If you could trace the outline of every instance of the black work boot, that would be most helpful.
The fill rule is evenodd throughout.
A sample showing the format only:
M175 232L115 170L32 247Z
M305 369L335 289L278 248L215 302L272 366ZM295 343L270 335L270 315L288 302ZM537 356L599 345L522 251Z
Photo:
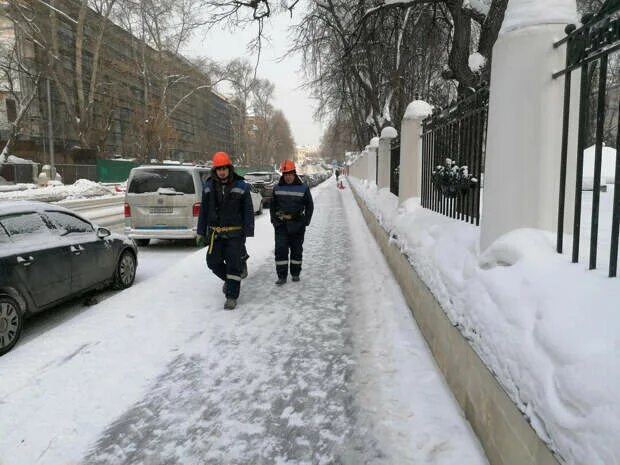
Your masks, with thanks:
M222 292L223 292L225 296L227 292L227 282L225 281L222 288Z
M287 280L286 276L284 277L278 277L277 281L274 283L277 285L281 285L285 284Z
M237 303L236 299L232 298L227 298L224 305L224 309L228 310L232 310L235 309Z
M300 281L300 276L298 275L292 275L292 280L293 282L297 282Z

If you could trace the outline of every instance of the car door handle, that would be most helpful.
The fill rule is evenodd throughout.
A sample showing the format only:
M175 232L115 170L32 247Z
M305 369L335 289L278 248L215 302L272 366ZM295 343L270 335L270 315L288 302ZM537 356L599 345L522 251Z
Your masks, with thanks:
M20 264L21 264L26 267L31 265L34 260L35 259L31 256L26 257L20 256L18 256L17 259L17 263Z
M78 245L77 246L73 245L71 246L70 247L70 251L75 255L80 255L81 251L85 250L84 249L82 246Z

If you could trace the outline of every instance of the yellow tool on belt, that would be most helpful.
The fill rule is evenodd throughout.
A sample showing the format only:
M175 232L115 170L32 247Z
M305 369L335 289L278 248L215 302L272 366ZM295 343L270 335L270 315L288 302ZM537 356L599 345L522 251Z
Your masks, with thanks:
M208 254L211 254L213 249L214 242L216 235L217 234L226 233L228 232L239 231L243 230L241 226L226 226L222 227L210 227L211 231L212 231L211 236Z

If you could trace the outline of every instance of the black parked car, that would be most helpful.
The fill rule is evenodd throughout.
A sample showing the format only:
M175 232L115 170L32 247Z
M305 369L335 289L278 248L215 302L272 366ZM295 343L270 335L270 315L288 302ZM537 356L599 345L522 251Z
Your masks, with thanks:
M110 286L120 290L133 285L137 264L137 249L134 243L125 236L111 233L108 229L95 226L87 220L63 207L38 202L4 201L0 203L0 356L9 351L16 343L20 336L25 318L75 296Z

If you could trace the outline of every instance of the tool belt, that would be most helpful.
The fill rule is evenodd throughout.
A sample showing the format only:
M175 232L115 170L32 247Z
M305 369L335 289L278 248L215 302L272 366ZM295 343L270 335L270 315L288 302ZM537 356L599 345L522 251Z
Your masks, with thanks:
M242 226L223 226L219 227L215 226L209 226L209 230L211 234L210 242L209 247L208 254L211 254L212 252L215 239L221 234L224 234L230 232L237 232L242 230Z
M300 212L294 213L286 213L281 211L277 211L276 213L276 217L281 221L285 222L286 221L298 221L303 218L304 215Z

